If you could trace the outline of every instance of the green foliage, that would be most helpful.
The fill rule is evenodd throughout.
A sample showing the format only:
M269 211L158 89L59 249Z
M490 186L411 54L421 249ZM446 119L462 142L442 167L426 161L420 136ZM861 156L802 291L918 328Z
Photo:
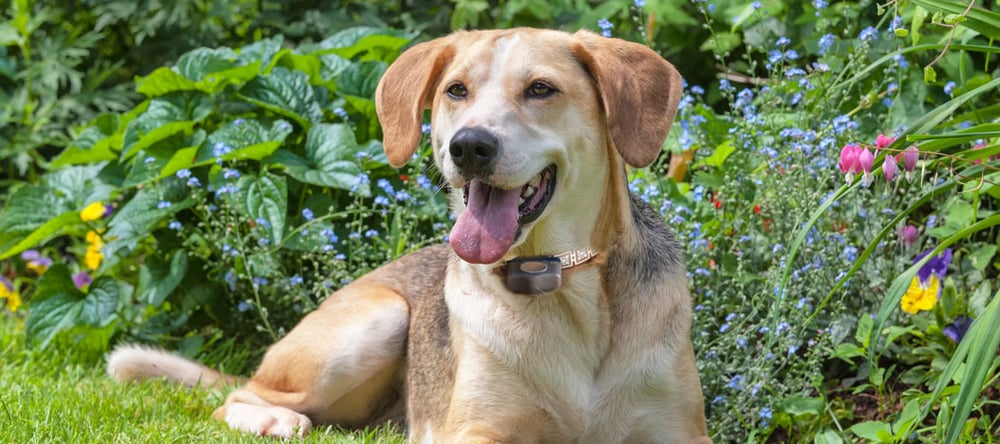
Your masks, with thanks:
M46 174L38 185L22 187L11 196L3 212L0 257L7 258L54 238L77 241L75 272L97 276L90 285L77 289L68 266L60 263L47 272L31 294L33 302L26 329L29 339L44 348L63 333L96 334L108 340L107 328L139 336L178 335L205 327L235 334L251 335L257 326L268 335L260 340L274 340L300 313L315 306L324 289L402 253L401 248L344 256L382 224L389 245L413 245L441 233L432 220L444 206L442 196L416 165L401 176L388 166L371 122L376 119L372 100L374 84L387 65L379 57L393 57L409 39L397 31L353 27L305 49L281 48L281 39L263 40L243 48L196 49L182 56L174 67L159 69L136 82L147 97L135 110L99 116L82 131L81 138L56 159L61 168ZM109 215L87 216L87 208L96 202L113 206ZM392 189L411 179L421 181L411 192ZM409 206L416 194L425 206ZM369 188L373 180L379 185L377 194ZM98 258L92 267L87 254Z

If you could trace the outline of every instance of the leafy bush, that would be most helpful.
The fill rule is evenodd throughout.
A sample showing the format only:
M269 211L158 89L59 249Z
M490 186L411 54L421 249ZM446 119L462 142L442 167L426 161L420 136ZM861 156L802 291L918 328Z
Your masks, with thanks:
M240 49L200 48L184 54L172 68L159 68L137 82L137 90L148 99L126 113L101 115L81 131L80 137L51 163L59 169L44 176L39 184L18 188L10 198L0 225L0 258L11 257L57 236L77 262L58 260L37 282L27 323L28 337L43 347L65 332L95 335L105 347L110 333L122 331L152 341L208 327L239 338L259 329L267 335L261 341L273 341L335 286L440 234L443 226L433 224L446 205L436 185L422 173L419 164L401 172L388 167L381 146L373 102L374 89L387 64L410 39L403 33L372 28L351 28L312 45L284 49L280 38L266 39ZM43 256L60 256L58 243Z

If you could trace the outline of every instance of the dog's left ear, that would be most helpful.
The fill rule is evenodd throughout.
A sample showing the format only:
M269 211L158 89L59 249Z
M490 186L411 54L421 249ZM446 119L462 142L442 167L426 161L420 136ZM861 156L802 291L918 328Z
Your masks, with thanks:
M645 46L619 39L602 37L587 31L579 31L574 35L580 43L572 50L594 79L602 101L611 137L623 159L632 166L643 167L652 163L657 157L673 123L682 91L682 79L676 69L654 51Z
M401 167L411 158L420 141L423 110L431 106L433 90L444 67L455 52L450 45L451 37L444 37L418 44L405 51L390 66L380 80L376 90L375 99L376 111L383 130L383 139L384 149L390 164L395 167Z

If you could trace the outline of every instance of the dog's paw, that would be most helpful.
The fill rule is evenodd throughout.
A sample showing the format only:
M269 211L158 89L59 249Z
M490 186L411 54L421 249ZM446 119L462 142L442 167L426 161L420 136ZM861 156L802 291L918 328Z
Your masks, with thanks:
M261 436L288 438L296 436L303 437L309 432L312 426L311 420L305 415L283 407L273 406L262 406L247 404L234 404L228 406L224 420L231 428Z

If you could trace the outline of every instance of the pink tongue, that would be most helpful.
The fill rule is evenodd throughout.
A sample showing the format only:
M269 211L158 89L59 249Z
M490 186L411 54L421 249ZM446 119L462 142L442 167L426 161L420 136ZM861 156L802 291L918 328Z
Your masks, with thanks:
M469 183L467 208L458 216L449 236L450 244L457 255L468 263L490 264L500 260L512 245L518 229L519 203L520 189L504 190L486 185L477 179Z

